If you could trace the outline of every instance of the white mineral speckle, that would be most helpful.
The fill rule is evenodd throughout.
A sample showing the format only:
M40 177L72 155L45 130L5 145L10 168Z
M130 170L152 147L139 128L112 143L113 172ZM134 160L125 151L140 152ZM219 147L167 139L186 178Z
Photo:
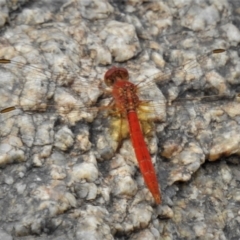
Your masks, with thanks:
M177 160L182 162L185 165L187 165L200 160L200 158L203 153L201 149L198 145L192 144L188 148L181 152L176 158Z
M230 41L236 44L239 43L240 39L240 33L238 28L232 24L227 24L223 26L223 28L227 35L229 41Z
M161 206L158 211L159 216L165 218L169 218L169 219L173 217L174 213L173 211L170 207L166 206Z
M129 215L129 219L131 219L133 224L133 227L138 228L143 228L147 226L148 225L151 218L153 209L151 207L143 206L137 206L130 209Z
M8 143L2 144L0 146L0 166L3 166L10 163L17 162L21 162L26 161L25 156L23 150L17 148L21 146L19 146L15 145L16 141L15 140L13 144L10 143L12 143L13 142L9 142L10 144L6 144ZM10 140L12 139L11 137Z
M227 167L229 166L224 166L226 167L222 168L221 175L222 173L222 177L225 183L228 184L229 184L232 179L233 176L232 175L231 170Z
M161 55L158 53L154 52L151 57L152 57L152 59L156 65L157 66L161 68L163 68L165 66L165 62L162 56L163 55Z
M169 180L170 179L169 185L170 184L174 183L172 182L181 181L187 181L191 178L191 174L183 170L186 168L181 167L183 168L173 169L172 170L170 176Z
M9 185L11 185L15 182L14 181L13 177L9 176L5 176L5 181L4 182Z
M90 150L91 146L91 142L89 140L89 132L87 131L82 131L81 133L76 136L76 139L77 145L81 151L82 150L85 151Z
M218 90L219 95L223 95L228 91L227 88L225 81L221 76L222 75L220 75L215 72L208 72L210 73L206 74L206 78L209 83L215 88Z
M23 24L40 24L45 22L51 20L51 12L45 10L37 9L25 9L18 17L18 21Z
M129 176L124 176L119 178L117 176L114 180L115 184L115 186L113 190L113 194L117 196L128 196L133 197L136 193L137 189L137 185L135 181Z
M144 230L138 233L133 235L132 239L135 240L142 240L146 239L151 240L155 240L155 238L153 234L148 230Z
M109 239L113 239L110 235L110 229L108 225L107 226L105 218L106 219L108 215L107 210L103 208L90 205L87 205L86 209L82 214L78 221L76 235L77 239L81 239L85 240L92 239L105 239L105 238Z
M49 157L51 153L52 149L52 146L44 146L42 149L40 156L43 158Z
M53 142L53 132L52 127L53 123L50 121L44 121L41 116L40 118L35 119L35 123L38 123L39 121L39 124L36 132L35 139L35 143L40 145L49 144ZM42 123L41 125L40 123L41 121Z
M236 131L236 128L232 128L230 127L225 135L223 135L215 142L213 144L210 150L209 156L209 160L212 161L216 160L217 159L224 153L227 155L234 153L234 154L239 152L238 145L239 147L240 137L236 136L235 136L234 132ZM224 152L222 151L224 148Z
M33 162L34 166L39 167L43 165L43 161L42 160L39 156L40 155L36 154L33 156Z
M18 193L21 194L23 194L26 188L26 184L18 183L16 183L15 188L16 188Z
M94 183L90 183L84 182L86 183L77 183L75 187L75 191L78 197L83 199L86 198L87 200L91 200L95 199L98 193L98 189L96 185Z
M73 180L76 181L80 181L85 179L85 180L89 182L93 182L97 179L98 175L98 170L94 164L92 163L82 162L84 163L77 164L73 167L71 175Z
M140 47L139 42L137 38L134 26L129 24L115 21L110 21L104 29L100 34L100 37L105 41L105 45L107 46L111 53L115 61L120 62L126 61L127 60L138 54L140 50Z
M240 191L235 191L233 195L233 197L234 201L239 202L240 202Z
M84 1L79 1L79 6L81 13L82 17L83 17L90 20L94 20L106 18L114 11L113 7L106 1L105 0L101 1L96 0L90 1L92 0L86 0Z
M207 229L207 225L203 223L199 222L198 222L194 225L193 230L194 230L197 237L201 237L205 236Z
M98 191L98 189L96 185L92 183L90 183L89 187L89 191L87 196L86 199L88 200L92 200L96 198Z
M110 198L110 193L111 189L109 187L106 187L99 189L99 191L101 194L105 202L109 202Z
M219 21L220 15L219 17L219 13L217 10L214 6L210 6L205 8L198 7L196 6L192 6L194 7L190 8L185 17L182 21L182 25L196 31L204 30L204 28L210 26L208 25L212 25L217 24L215 23ZM199 17L194 17L197 16Z
M65 178L66 178L67 174L65 173L65 169L62 168L62 167L54 165L52 165L51 168L51 175L52 179L57 180L61 180Z
M94 57L96 64L108 65L112 63L112 56L110 52L107 48L103 48L102 46L96 45L94 46L92 46L91 49L92 53L92 57Z
M55 143L54 145L58 148L64 151L65 151L71 147L72 147L73 143L74 143L73 134L69 128L65 126L61 129L55 134Z

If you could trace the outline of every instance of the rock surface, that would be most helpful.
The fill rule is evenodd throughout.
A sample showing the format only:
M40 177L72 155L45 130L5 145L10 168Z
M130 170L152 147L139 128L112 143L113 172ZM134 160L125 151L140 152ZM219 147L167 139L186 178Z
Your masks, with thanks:
M134 1L78 0L72 1L36 1L26 4L18 11L13 11L28 1L2 1L0 13L0 26L4 28L0 40L0 58L11 59L12 63L0 65L0 109L16 105L16 110L0 113L0 239L99 239L238 239L240 235L239 226L240 176L239 159L240 133L239 102L233 97L238 94L240 65L237 46L240 40L239 23L238 17L240 6L237 2L225 1L191 1ZM114 64L128 69L132 82L139 84L139 95L142 100L154 100L154 112L149 114L149 118L156 121L153 132L146 139L157 172L164 203L157 207L143 180L129 139L124 140L120 145L111 139L109 125L111 117L106 115L104 107L109 101L102 79L107 69ZM227 49L223 53L211 54L213 49ZM96 107L101 105L103 112Z

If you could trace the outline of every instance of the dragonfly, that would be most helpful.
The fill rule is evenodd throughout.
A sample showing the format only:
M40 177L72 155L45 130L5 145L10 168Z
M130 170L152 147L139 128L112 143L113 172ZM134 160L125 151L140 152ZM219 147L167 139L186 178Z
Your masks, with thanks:
M145 183L157 204L162 204L162 199L160 185L158 181L157 176L144 136L148 136L153 130L153 122L159 120L160 116L159 109L165 106L167 102L156 103L149 98L149 94L146 96L140 92L152 86L156 86L156 82L163 82L169 79L174 75L178 76L184 74L194 74L197 68L199 60L205 62L209 57L209 55L219 54L226 51L223 49L216 49L211 52L201 56L195 61L191 60L184 65L174 70L170 69L165 70L163 73L156 73L151 76L153 77L141 79L136 83L129 81L129 74L127 69L122 67L112 67L106 71L104 78L104 82L108 89L107 94L111 96L107 106L89 107L77 104L73 107L69 106L61 108L61 103L59 102L60 107L57 110L58 114L62 115L86 112L95 114L101 110L108 111L110 116L116 119L109 125L113 129L111 132L112 138L121 144L122 140L130 136L132 144L139 167ZM34 104L34 101L26 97L22 97L20 104L4 107L0 112L2 116L18 109L26 110L31 109ZM3 66L8 65L12 68L22 69L26 66L23 63L7 59L0 59L0 64ZM40 68L33 66L27 66L26 69L33 69L38 76L47 75L47 73L42 71ZM67 75L61 75L57 73L53 73L57 80L62 79L69 79L76 76L68 73ZM41 103L37 111L46 111L48 106L44 103ZM87 90L88 86L83 84L81 88ZM97 88L102 90L102 86L99 84ZM175 100L175 96L172 96L172 100ZM187 100L192 100L188 98Z

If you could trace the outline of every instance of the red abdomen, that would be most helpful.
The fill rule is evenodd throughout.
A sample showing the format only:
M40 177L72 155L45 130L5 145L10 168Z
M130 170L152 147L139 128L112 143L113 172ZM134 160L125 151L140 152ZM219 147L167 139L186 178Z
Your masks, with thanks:
M138 160L140 170L143 176L145 183L152 194L157 204L161 204L161 196L158 182L154 167L152 163L151 157L147 148L146 144L144 140L139 121L138 117L135 111L132 111L128 112L128 118L130 135L133 146L137 160Z

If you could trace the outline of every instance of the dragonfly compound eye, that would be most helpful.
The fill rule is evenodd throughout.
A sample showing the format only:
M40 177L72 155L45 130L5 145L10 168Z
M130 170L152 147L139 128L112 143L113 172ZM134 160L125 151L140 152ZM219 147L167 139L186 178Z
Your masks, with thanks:
M123 80L128 81L129 77L129 75L127 69L119 67L116 67L114 66L108 70L105 74L104 79L105 84L108 86L112 86L117 80L118 79L119 79Z

